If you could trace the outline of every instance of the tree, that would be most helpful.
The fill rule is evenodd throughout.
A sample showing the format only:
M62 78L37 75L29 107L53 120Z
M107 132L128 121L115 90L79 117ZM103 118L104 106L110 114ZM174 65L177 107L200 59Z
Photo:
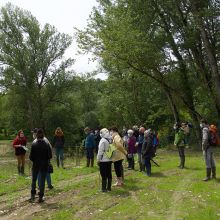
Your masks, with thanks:
M191 6L188 1L164 1L119 0L115 1L99 1L99 6L94 10L87 28L83 31L78 30L77 38L83 52L91 51L100 60L104 69L110 70L108 74L112 74L117 69L126 74L132 72L138 74L145 75L156 82L161 90L165 92L176 120L179 120L178 108L189 113L196 126L198 140L200 140L200 134L199 121L202 116L198 110L201 104L205 105L206 101L205 98L208 97L212 99L212 105L216 106L217 113L219 110L219 105L217 91L210 83L204 91L205 95L202 97L196 92L204 88L201 79L208 79L209 73L206 60L206 51L203 46L201 48L201 38L193 15ZM197 77L197 75L204 65L205 69L199 74L203 77ZM195 24L196 31L191 31ZM217 45L219 39L215 39ZM201 60L199 54L203 55ZM195 72L195 65L198 69ZM198 99L202 102L198 104ZM212 97L213 93L216 96ZM118 73L118 80L120 78Z
M44 115L46 110L51 104L55 102L57 96L68 87L66 83L70 76L68 69L74 61L70 59L64 60L63 55L65 51L71 44L71 37L65 34L58 33L55 27L46 24L42 29L36 18L31 15L30 12L23 10L8 3L6 6L1 8L0 19L0 53L1 77L2 75L1 85L13 95L19 96L19 105L15 99L14 101L17 107L22 109L26 113L28 122L28 127L31 128L38 126L45 128L45 117Z

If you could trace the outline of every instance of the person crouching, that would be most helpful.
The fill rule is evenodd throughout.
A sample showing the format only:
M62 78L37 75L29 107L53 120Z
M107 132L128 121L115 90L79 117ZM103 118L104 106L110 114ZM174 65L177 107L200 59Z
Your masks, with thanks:
M98 164L100 169L100 173L102 178L102 192L104 192L111 191L112 177L112 170L111 165L112 167L112 163L111 159L109 159L105 153L106 152L108 151L110 143L111 143L111 137L109 133L108 129L104 128L100 131L100 134L101 140L100 140L98 148L97 161Z
M39 173L41 173L41 182L39 186L40 190L39 195L39 200L38 202L40 203L44 201L43 199L45 186L45 180L47 173L50 159L52 158L52 153L51 149L49 145L44 139L44 133L42 129L38 129L36 137L37 137L37 141L32 143L31 151L29 157L30 159L33 163L32 170L32 176L31 195L30 202L33 202L35 198L36 192L36 184L37 178Z

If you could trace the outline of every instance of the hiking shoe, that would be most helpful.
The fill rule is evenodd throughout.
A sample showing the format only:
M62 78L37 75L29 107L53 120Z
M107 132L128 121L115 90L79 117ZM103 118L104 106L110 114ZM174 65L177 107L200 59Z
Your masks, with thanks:
M49 188L47 189L53 189L54 188L53 185L51 185L47 187Z
M43 203L44 201L44 199L43 198L39 198L38 203Z
M202 180L205 181L205 182L211 180L211 178L210 177L206 177L206 178Z
M33 194L30 199L28 201L31 203L33 203L35 199L35 196Z
M151 177L151 174L147 173L145 173L145 176Z

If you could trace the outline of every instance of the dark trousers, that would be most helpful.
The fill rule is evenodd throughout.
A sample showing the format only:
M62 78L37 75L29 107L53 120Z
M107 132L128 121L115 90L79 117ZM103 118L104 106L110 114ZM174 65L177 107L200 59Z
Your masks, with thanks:
M134 154L129 154L128 159L127 157L128 163L128 168L130 169L134 169L134 165L135 163L134 158Z
M102 179L102 190L106 190L106 185L108 189L111 190L112 176L112 163L111 161L109 162L100 162L100 172Z
M145 162L146 172L149 177L151 174L151 164L150 160L151 162L151 157L147 157L145 158Z
M123 177L123 165L122 164L123 160L118 160L120 161L116 161L114 162L114 166L115 172L117 177Z
M182 146L178 146L178 150L180 159L180 166L183 167L184 167L185 163L185 158L184 147Z
M86 153L87 159L93 159L94 157L94 149L92 148L86 148Z
M45 181L47 173L47 170L46 169L42 169L39 167L33 167L32 170L32 177L31 194L32 196L36 195L36 184L39 172L40 174L41 172L41 177L40 181L39 190L40 190L39 195L40 198L43 198L44 194L45 186Z

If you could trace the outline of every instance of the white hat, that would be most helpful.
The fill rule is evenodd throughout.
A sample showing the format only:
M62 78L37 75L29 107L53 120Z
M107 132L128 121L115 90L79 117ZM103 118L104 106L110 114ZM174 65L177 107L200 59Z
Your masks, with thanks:
M133 135L134 131L130 129L126 132L129 134Z
M148 129L143 133L147 136L151 131L151 129Z
M100 137L103 138L108 138L109 136L109 132L107 128L104 128L100 130Z

